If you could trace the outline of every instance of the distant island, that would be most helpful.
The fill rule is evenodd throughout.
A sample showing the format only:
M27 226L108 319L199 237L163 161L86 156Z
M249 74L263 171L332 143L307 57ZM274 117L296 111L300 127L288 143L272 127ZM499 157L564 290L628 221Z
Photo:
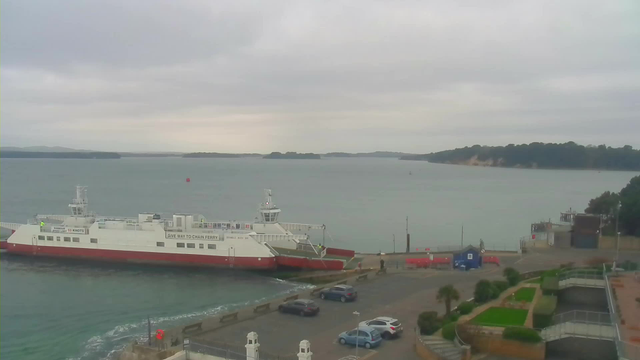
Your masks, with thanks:
M180 157L184 155L181 153L167 153L157 152L159 153L151 152L147 153L143 152L139 153L131 152L119 152L118 154L122 157L149 157L153 158L168 157Z
M413 154L404 153L400 152L380 151L374 151L376 152L360 153L333 152L322 155L325 157L364 157L385 158L400 158L404 156L412 156Z
M188 153L181 156L184 158L230 158L251 157L256 157L263 156L260 154L239 154L227 153L205 152L198 152L194 153Z
M28 151L8 151L4 150L0 152L0 158L29 158L33 159L37 158L44 159L42 158L51 159L120 159L121 157L118 153L112 152L50 152Z
M584 146L571 142L562 144L534 142L530 144L499 146L495 147L475 145L471 147L467 147L421 155L402 156L400 160L409 160L428 161L434 163L480 166L526 168L567 169L629 170L636 171L640 170L640 150L635 150L629 145L619 148L614 148L604 145L592 146L594 145Z
M285 154L278 152L272 152L272 153L264 156L263 159L321 159L321 156L317 154L309 153L286 152Z

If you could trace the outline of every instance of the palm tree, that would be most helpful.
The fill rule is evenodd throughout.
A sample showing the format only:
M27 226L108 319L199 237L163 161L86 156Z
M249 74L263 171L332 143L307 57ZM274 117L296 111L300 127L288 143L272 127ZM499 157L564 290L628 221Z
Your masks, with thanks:
M454 286L450 284L444 286L440 288L437 294L436 298L438 302L444 302L446 309L445 315L449 315L451 311L451 301L457 301L460 299L460 295L458 291L453 287Z

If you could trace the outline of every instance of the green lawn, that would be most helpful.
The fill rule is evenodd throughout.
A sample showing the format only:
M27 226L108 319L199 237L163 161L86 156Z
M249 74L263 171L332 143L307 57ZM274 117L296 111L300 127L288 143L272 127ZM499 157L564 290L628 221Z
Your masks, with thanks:
M478 325L502 327L515 326L523 326L525 322L528 312L528 310L520 309L515 309L495 307L491 307L473 318L471 322Z
M521 301L532 302L536 292L536 288L535 288L523 287L525 288L521 288L515 293L514 300L517 301Z

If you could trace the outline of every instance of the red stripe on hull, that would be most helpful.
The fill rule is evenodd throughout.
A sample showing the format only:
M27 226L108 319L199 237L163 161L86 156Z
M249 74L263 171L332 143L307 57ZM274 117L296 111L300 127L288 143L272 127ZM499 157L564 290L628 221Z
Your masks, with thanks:
M74 248L68 248L44 246L37 246L18 244L8 244L7 251L10 253L33 256L63 257L68 258L91 259L106 261L133 262L201 266L223 267L228 268L269 270L275 270L277 267L276 259L272 257L259 258L255 257L237 257L231 258L222 256L179 254L145 252Z

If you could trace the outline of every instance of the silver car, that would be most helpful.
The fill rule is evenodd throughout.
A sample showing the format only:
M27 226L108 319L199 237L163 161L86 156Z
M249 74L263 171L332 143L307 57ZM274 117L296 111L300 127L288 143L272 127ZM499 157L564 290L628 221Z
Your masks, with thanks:
M360 326L369 326L377 330L381 334L383 339L388 339L399 336L403 332L403 328L401 323L396 319L389 317L378 317L371 320L367 320L360 323Z

